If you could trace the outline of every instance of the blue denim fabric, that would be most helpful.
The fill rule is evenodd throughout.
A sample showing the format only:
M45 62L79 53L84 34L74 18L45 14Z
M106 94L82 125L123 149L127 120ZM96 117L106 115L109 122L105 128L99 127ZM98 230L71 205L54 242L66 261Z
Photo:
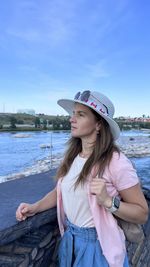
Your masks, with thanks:
M64 234L60 243L59 250L59 256L58 254L59 262L59 267L109 267L109 266L103 254L102 255L102 250L98 239L97 238L96 228L81 228L77 226L74 225L68 221L67 222L67 228ZM127 256L126 256L124 264L124 267L129 267Z

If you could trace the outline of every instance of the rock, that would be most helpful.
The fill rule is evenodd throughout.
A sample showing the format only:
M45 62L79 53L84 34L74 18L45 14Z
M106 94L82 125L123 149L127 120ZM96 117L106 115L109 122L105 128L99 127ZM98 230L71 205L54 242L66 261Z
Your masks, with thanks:
M54 147L50 144L42 144L41 143L40 148L51 148Z
M26 138L31 136L31 134L16 134L12 136L15 138Z
M131 141L136 140L132 137L131 136L129 140Z

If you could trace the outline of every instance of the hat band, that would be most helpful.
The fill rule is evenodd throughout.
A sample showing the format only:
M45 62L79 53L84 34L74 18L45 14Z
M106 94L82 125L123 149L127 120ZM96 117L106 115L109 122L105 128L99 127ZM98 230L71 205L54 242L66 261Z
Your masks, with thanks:
M79 92L75 95L74 100L78 100L85 103L90 107L96 111L96 112L101 113L104 115L109 116L108 109L107 107L96 98L93 96L92 95L90 91L84 91L83 93Z

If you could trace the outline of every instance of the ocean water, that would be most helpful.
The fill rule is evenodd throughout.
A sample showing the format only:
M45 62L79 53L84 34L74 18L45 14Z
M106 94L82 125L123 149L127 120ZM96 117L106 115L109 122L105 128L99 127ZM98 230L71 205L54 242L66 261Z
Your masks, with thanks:
M13 174L20 173L24 172L27 168L32 168L35 164L38 168L39 163L43 162L49 159L49 169L56 167L61 159L66 148L66 143L70 136L70 132L66 131L59 131L47 132L41 131L43 132L29 132L7 133L0 133L0 182L2 178L3 178ZM135 165L138 174L144 187L150 189L150 157L144 157L140 158L131 158L131 159ZM120 132L122 136L129 136L150 135L150 131L145 131L132 130Z
M29 132L7 133L0 133L0 177L20 172L31 166L40 160L43 160L47 158L58 160L56 159L61 157L65 149L65 145L70 135L70 132L46 132ZM46 148L40 148L44 146ZM23 136L25 137L18 137Z
M140 158L130 158L131 160L134 164L137 171L137 173L139 177L143 188L147 190L150 190L150 157L142 157Z

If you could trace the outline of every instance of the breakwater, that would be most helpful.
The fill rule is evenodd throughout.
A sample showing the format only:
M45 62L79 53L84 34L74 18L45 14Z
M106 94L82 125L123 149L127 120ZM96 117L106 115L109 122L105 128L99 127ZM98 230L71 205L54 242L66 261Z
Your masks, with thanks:
M0 223L0 267L54 267L56 263L57 259L57 249L60 237L57 222L56 209L51 209L31 217L24 221L20 222L16 221L15 215L16 209L20 202L28 202L32 203L43 197L46 193L54 188L55 184L53 177L55 171L51 171L51 173L44 173L41 175L35 175L18 180L14 180L9 182L0 184L0 200L1 204Z

